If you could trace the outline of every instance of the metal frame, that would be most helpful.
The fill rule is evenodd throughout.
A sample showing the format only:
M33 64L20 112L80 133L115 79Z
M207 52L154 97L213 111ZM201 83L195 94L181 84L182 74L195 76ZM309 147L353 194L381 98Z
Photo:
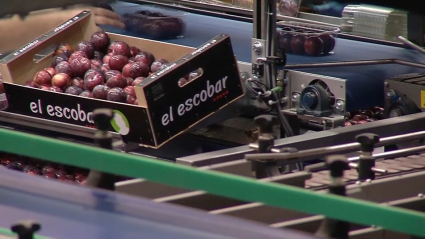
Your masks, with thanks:
M355 223L380 226L387 229L419 236L425 236L425 214L418 213L413 211L380 205L373 203L322 193L318 193L303 189L272 183L267 183L243 177L215 172L208 170L201 170L194 168L150 159L98 148L22 133L4 129L0 129L0 150L6 152L70 165L108 173L138 178L143 178L172 186L205 191L209 193L244 201L258 202L277 208L286 208L308 214L324 215L328 217ZM38 150L45 147L51 150ZM365 212L368 216L364 217Z
M380 135L382 137L386 137L401 134L405 134L425 130L425 113L420 113L416 114L410 115L373 122L366 124L334 129L315 133L302 135L275 140L275 148L292 147L301 150L312 148L332 146L338 144L350 143L354 142L355 136L362 133L372 133ZM209 165L243 159L246 154L256 152L248 145L217 151L179 158L175 159L177 163L199 167Z
M152 4L169 7L194 13L229 19L247 22L252 22L253 10L229 6L217 5L188 0L159 0L155 1L149 0L123 0L126 2L138 4L143 3ZM326 25L327 26L335 26L339 27L341 19L339 18L307 13L299 13L297 17L287 17L289 16L276 15L276 19L279 21L296 21L305 23ZM338 38L385 45L397 47L406 47L402 43L391 41L347 34L348 33L338 33Z

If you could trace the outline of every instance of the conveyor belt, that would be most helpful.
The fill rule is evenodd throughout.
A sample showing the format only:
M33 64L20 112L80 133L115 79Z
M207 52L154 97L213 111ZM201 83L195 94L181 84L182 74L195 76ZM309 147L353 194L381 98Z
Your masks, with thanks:
M20 220L34 220L42 224L42 229L39 234L48 237L64 239L73 239L77 238L92 239L98 238L107 239L151 238L160 239L198 239L202 238L217 239L231 238L297 239L312 239L313 237L294 232L271 229L261 225L230 218L213 216L202 212L170 205L154 203L147 200L112 193L48 180L0 168L0 216L0 227L8 228L12 224Z
M187 17L187 31L184 38L167 40L163 41L188 46L197 47L219 34L230 34L235 53L239 61L251 62L251 41L253 28L251 23L242 22L195 14L190 13ZM342 39L338 39L334 55L319 57L311 57L292 55L288 55L287 64L313 63L324 62L349 61L379 59L387 59L394 58L425 63L425 59L423 55L413 50L409 50L402 48L374 44ZM379 79L410 72L421 71L417 69L403 66L383 66L379 67L373 66L364 66L360 67L345 67L340 69L302 70L311 72L348 79L354 79L360 76ZM134 4L119 2L113 5L114 9L119 13L128 10L128 6L134 6ZM136 36L135 34L129 34L120 30L111 28L106 29L111 31ZM358 69L362 69L361 73Z
M247 62L251 62L251 41L253 34L253 27L251 23L243 22L191 13L186 16L187 26L187 31L184 38L164 40L166 42L193 47L197 47L219 34L230 34L234 51L239 61ZM397 47L381 45L344 39L337 39L337 44L335 50L335 54L326 56L316 57L311 57L288 54L287 60L287 64L298 64L349 61L365 60L388 59L397 59L425 63L425 59L422 54L415 51ZM369 89L383 85L383 81L395 75L399 75L416 72L424 72L423 69L393 64L394 65L375 65L325 68L321 69L302 69L302 71L312 73L340 78L348 80L347 87L351 89L353 84L355 92L364 92L365 101L383 104L384 95L383 91L379 92L370 92ZM120 14L137 9L140 5L129 3L119 2L113 5L116 12ZM122 30L109 27L105 27L106 30L127 35L138 36L137 34L129 33ZM363 107L364 103L359 102L359 108ZM374 85L370 85L373 80Z

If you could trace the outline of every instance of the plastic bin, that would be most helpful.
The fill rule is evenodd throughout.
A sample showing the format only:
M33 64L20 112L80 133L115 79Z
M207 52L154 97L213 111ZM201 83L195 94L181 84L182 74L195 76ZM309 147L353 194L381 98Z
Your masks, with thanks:
M313 24L309 24L296 22L279 22L277 31L278 43L278 47L285 50L286 53L299 55L318 56L333 54L335 49L337 36L340 30L336 27L331 27Z

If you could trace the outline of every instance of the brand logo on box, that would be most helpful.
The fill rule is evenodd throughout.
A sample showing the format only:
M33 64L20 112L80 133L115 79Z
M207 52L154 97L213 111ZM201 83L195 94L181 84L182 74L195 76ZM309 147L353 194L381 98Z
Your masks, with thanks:
M130 128L129 123L127 119L123 113L117 110L114 110L114 117L111 121L111 124L114 130L118 133L122 135L126 135L130 132Z
M190 111L195 107L199 106L204 102L211 98L214 102L220 99L225 96L229 93L227 89L226 82L229 77L225 76L214 84L210 84L210 80L206 82L206 88L192 97L186 100L182 103L178 105L176 112L178 116L182 116L186 113ZM169 106L169 112L163 115L161 120L163 127L174 121L174 111L173 106Z

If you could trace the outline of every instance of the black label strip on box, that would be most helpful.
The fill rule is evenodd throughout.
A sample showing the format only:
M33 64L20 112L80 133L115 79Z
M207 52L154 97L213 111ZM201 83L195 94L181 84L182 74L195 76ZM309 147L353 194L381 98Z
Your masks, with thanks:
M0 63L7 63L13 60L19 56L27 52L51 37L58 33L63 31L90 14L92 13L88 11L84 11L79 14L75 16L51 31L45 34L31 42L27 44L21 48L11 53L5 57L0 60Z
M56 121L70 124L94 128L94 123L92 117L92 113L95 109L102 108L114 109L115 117L111 122L110 131L120 133L124 142L131 142L156 147L148 117L147 110L141 107L86 98L41 90L8 83L4 83L4 86L9 104L8 112L15 113L38 118Z
M148 109L156 138L157 144L161 144L178 134L186 130L209 115L244 95L244 91L242 86L230 39L227 35L220 35L194 52L174 63L173 62L171 69L152 77L150 83L144 87L145 94L148 105ZM185 76L191 72L200 68L202 72L200 77L181 87L178 84L179 79Z

